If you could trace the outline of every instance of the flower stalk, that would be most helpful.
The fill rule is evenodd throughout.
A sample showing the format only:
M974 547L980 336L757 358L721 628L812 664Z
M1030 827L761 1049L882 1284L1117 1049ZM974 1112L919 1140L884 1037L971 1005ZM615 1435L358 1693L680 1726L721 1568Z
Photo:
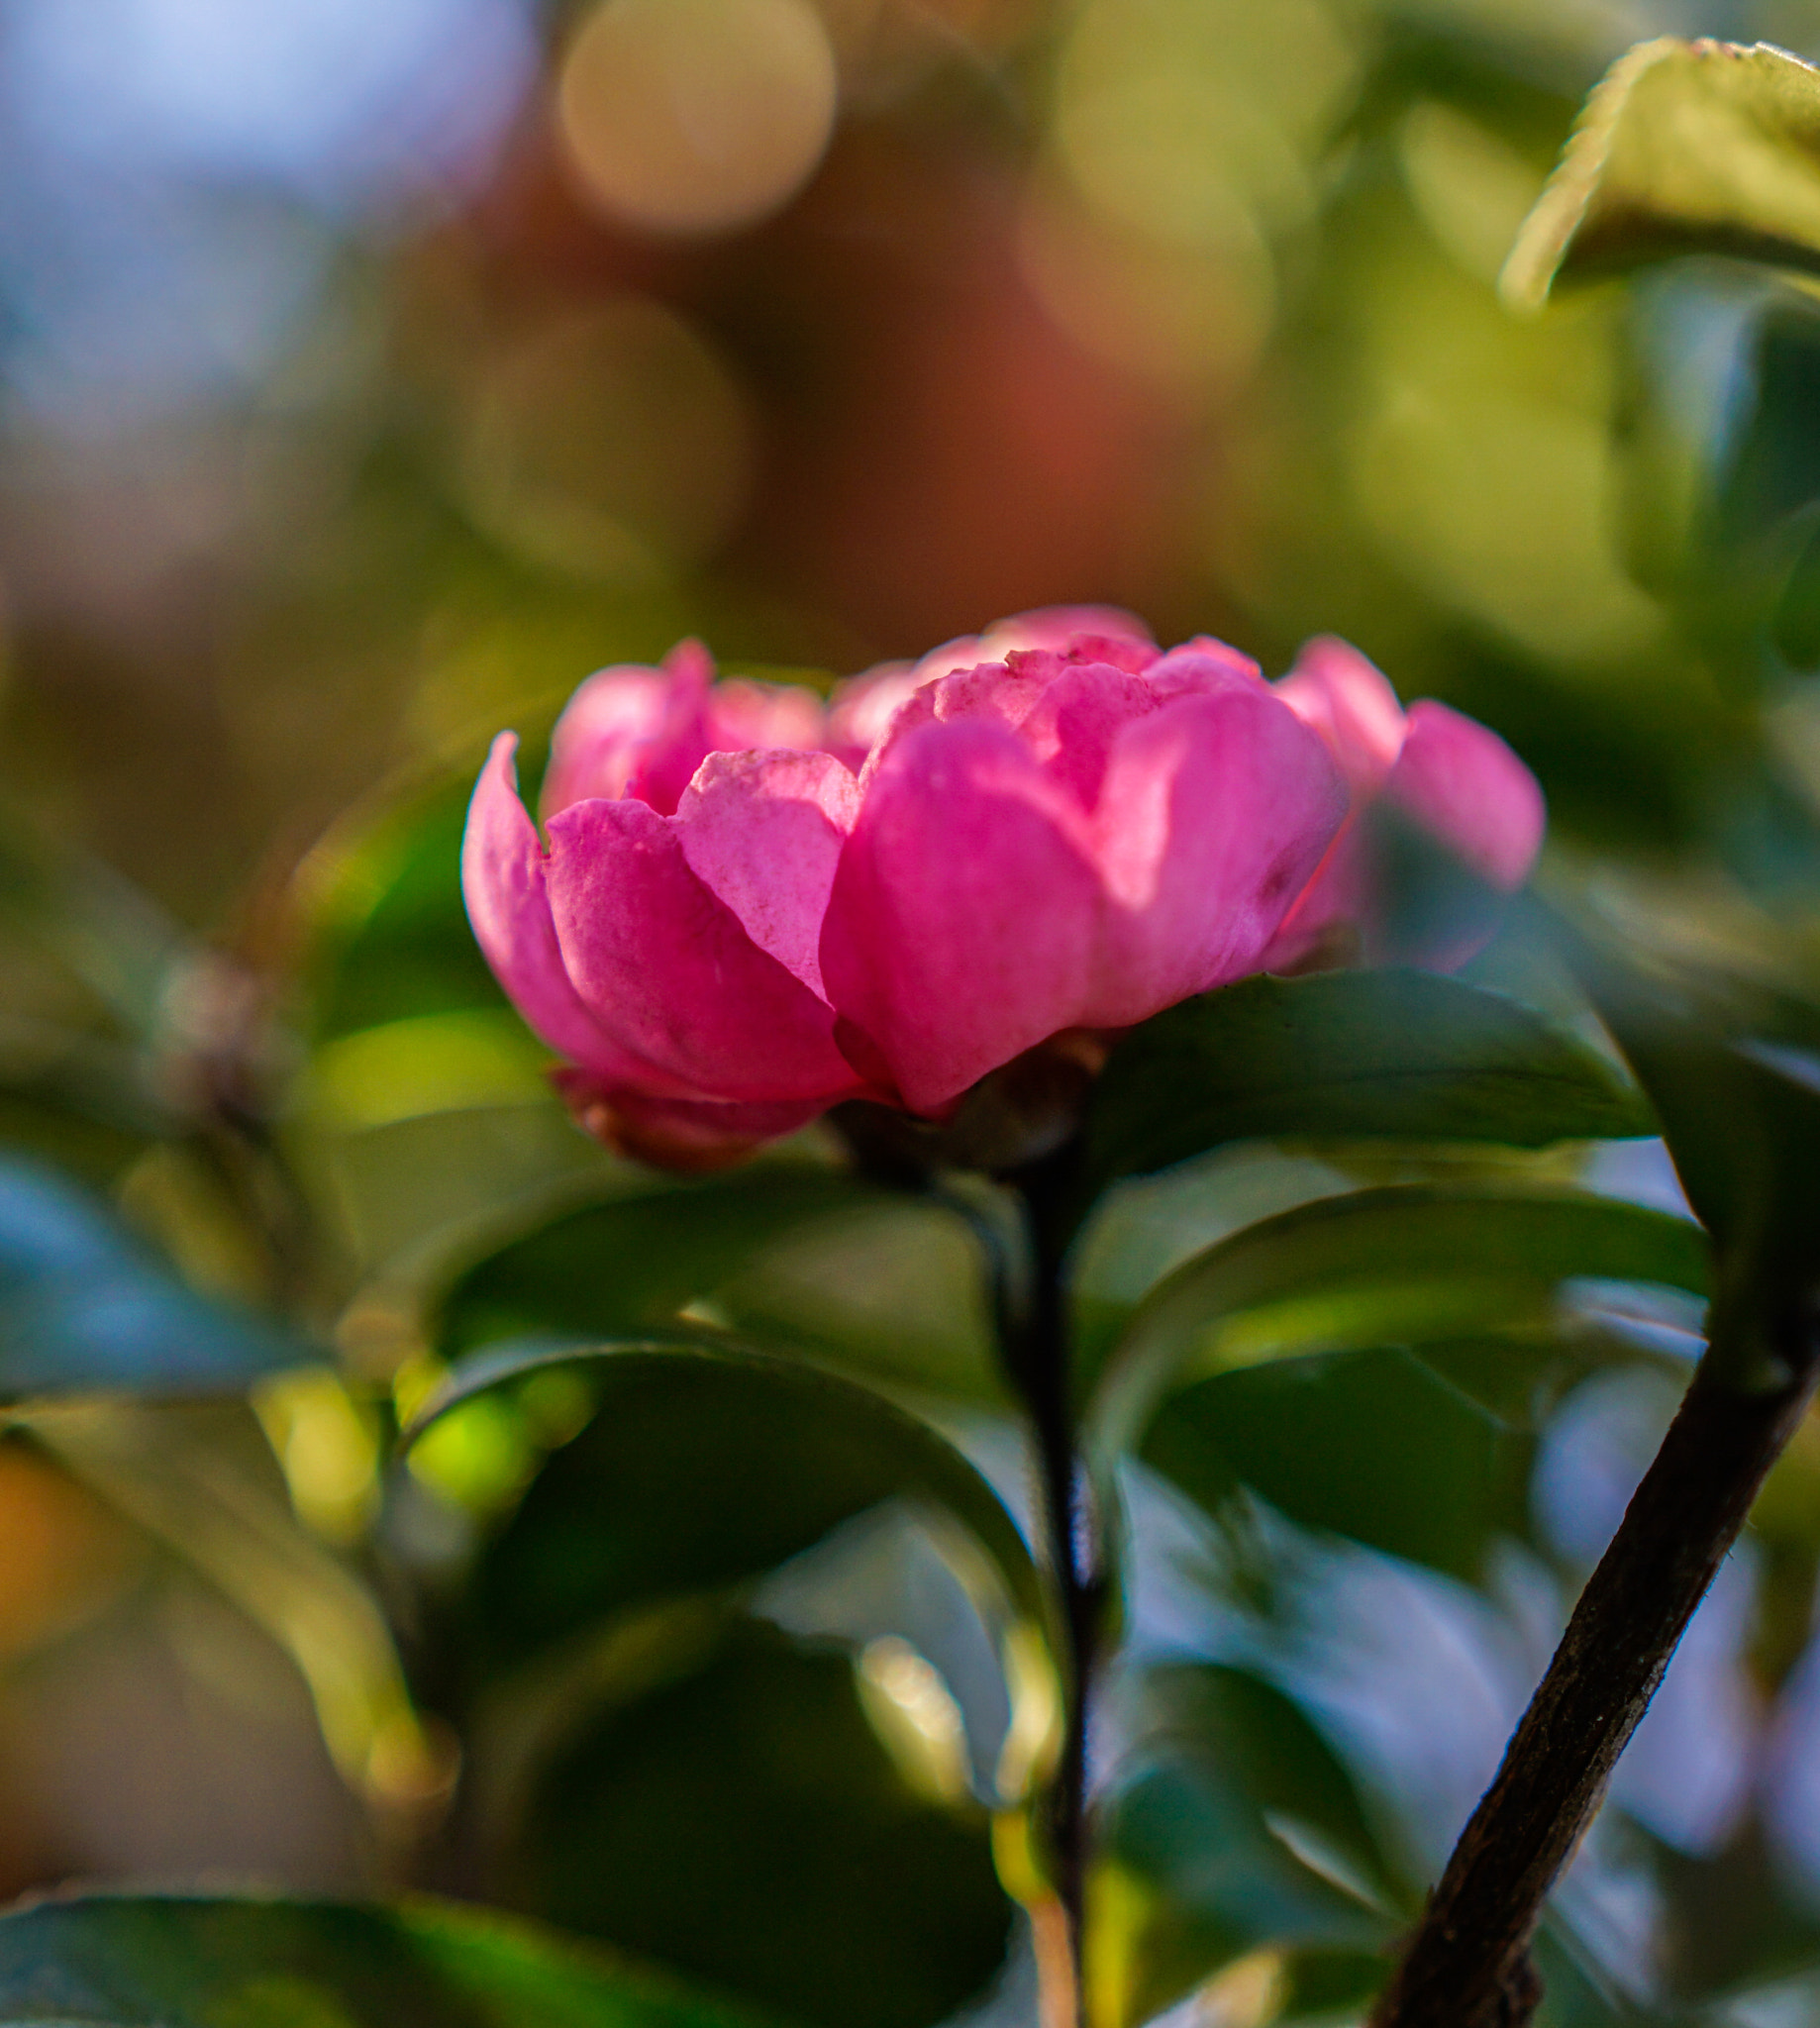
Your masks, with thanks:
M1068 1325L1064 1266L1069 1233L1064 1210L1079 1154L1078 1140L1070 1140L1004 1178L1017 1193L1026 1237L1023 1296L1001 1273L997 1323L1003 1363L1029 1419L1063 1642L1063 1738L1045 1807L1044 1834L1068 1934L1066 1991L1044 1995L1044 2028L1086 2028L1088 1991L1083 1966L1089 1863L1088 1741L1108 1579L1101 1521L1074 1438L1070 1389Z

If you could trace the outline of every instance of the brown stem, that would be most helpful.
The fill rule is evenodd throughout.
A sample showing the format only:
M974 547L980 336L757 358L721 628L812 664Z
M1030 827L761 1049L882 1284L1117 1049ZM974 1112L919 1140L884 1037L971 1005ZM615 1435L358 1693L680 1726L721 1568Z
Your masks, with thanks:
M1542 1991L1527 1953L1546 1895L1598 1808L1614 1765L1642 1717L1687 1624L1744 1523L1757 1491L1803 1415L1820 1374L1820 1315L1802 1313L1775 1335L1781 1372L1773 1385L1750 1392L1717 1376L1709 1352L1599 1566L1585 1586L1551 1666L1508 1747L1500 1771L1464 1833L1393 1977L1370 2017L1370 2028L1518 2028L1530 2019Z

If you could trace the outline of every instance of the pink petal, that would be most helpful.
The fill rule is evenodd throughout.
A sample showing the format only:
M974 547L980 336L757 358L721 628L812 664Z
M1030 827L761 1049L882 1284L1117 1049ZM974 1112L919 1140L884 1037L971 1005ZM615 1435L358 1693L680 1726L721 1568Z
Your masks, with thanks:
M1346 813L1345 784L1319 739L1262 683L1243 682L1207 695L1185 695L1118 733L1094 824L1109 902L1090 995L1077 1017L1087 1027L1128 1026L1175 1002L1254 970L1285 913L1317 867Z
M825 711L820 697L804 686L732 679L717 684L709 695L709 728L714 752L781 749L801 750L821 747L825 736Z
M617 665L594 673L577 689L555 728L541 798L545 817L590 795L616 796L624 792L638 748L661 725L669 687L664 677L654 669Z
M1066 653L1085 643L1139 648L1154 659L1158 652L1150 629L1138 617L1123 609L1107 605L1086 604L1040 607L992 623L978 639L979 653L970 659L980 661L1002 659L1015 651L1048 650ZM1124 659L1117 659L1114 665L1126 666ZM964 666L959 660L950 666Z
M1236 685L1253 686L1264 683L1258 662L1212 637L1200 636L1167 652L1152 661L1145 673L1161 695L1213 694Z
M708 714L713 662L699 643L686 640L670 652L660 669L621 664L598 671L580 686L556 723L541 800L546 819L585 798L633 795L669 814L712 744Z
M993 622L980 635L960 637L925 655L913 667L919 685L986 663L1002 662L1014 655L1032 652L1086 656L1136 672L1155 660L1160 653L1148 627L1133 614L1112 606L1081 605L1039 608Z
M924 681L912 663L899 661L880 664L836 686L828 709L826 747L857 774L863 765L868 755L884 735L899 708Z
M670 681L662 722L636 751L624 792L666 816L672 814L694 773L715 744L710 719L710 689L715 668L711 659L700 643L691 639L678 644L664 659L663 668Z
M1358 962L1364 955L1365 929L1374 905L1376 890L1372 872L1367 811L1362 808L1349 815L1306 887L1297 897L1261 960L1258 969L1284 972Z
M799 979L750 940L737 917L690 869L677 827L641 801L629 798L576 803L551 820L546 881L557 940L568 975L589 1010L698 1097L741 1102L832 1098L854 1088L857 1080L832 1041L833 1013Z
M798 1129L824 1109L818 1100L747 1105L663 1098L604 1085L581 1070L558 1070L552 1077L579 1126L617 1152L658 1167L684 1173L707 1173L739 1163L763 1143Z
M525 1020L547 1045L602 1078L662 1089L674 1084L611 1036L580 999L562 962L546 887L546 862L537 832L518 794L514 762L517 735L503 732L495 739L471 799L462 847L461 879L469 920L489 966Z
M1406 735L1404 715L1391 685L1367 659L1338 637L1323 636L1306 643L1290 672L1275 687L1277 694L1324 738L1356 794L1375 792L1394 764Z
M1539 852L1546 824L1545 800L1534 775L1498 734L1443 704L1427 699L1411 707L1401 753L1384 786L1384 799L1429 831L1490 884L1510 892L1524 884Z
M843 1042L869 1076L887 1072L912 1110L936 1114L984 1073L1076 1020L1088 977L1101 893L1082 818L1067 792L1052 782L1016 733L987 717L963 716L946 723L930 721L893 740L870 781L835 880L820 953L829 995L844 1018Z
M827 753L770 752L710 755L683 796L676 817L677 835L690 869L737 917L750 939L817 994L823 993L819 951L823 921L839 858L859 806L859 789L849 769Z
M1092 810L1098 801L1113 744L1124 727L1157 711L1165 700L1146 677L1105 664L1057 662L1054 676L1018 728L1028 745L1055 780L1067 786L1084 812ZM1021 667L1038 660L1037 656L1015 658Z

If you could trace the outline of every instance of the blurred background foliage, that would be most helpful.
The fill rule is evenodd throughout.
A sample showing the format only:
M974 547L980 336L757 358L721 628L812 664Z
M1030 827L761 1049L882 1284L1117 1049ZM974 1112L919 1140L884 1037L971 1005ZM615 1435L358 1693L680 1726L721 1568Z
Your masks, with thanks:
M1279 671L1308 635L1344 632L1412 695L1442 695L1502 730L1547 786L1556 868L1700 949L1812 981L1820 855L1820 307L1792 282L1690 261L1513 320L1493 283L1587 85L1629 41L1698 31L1820 51L1807 0L7 0L0 7L0 1382L89 1390L190 1362L256 1380L248 1402L31 1400L0 1443L0 1892L70 1878L225 1879L353 1892L414 1881L542 1915L807 2028L1028 2022L1035 1987L1015 1795L1054 1729L1035 1574L1001 1508L1027 1495L964 1224L847 1178L815 1133L734 1175L686 1187L623 1166L573 1132L464 930L455 854L484 739L510 723L536 744L582 673L700 632L733 669L824 681L1047 600L1125 602L1167 639L1214 631ZM1180 2000L1202 2027L1348 2019L1458 1827L1673 1405L1705 1284L1663 1151L1616 1099L1604 1147L1365 1146L1264 1136L1117 1189L1080 1243L1082 1330L1109 1333L1196 1250L1354 1191L1579 1184L1638 1214L1616 1239L1465 1254L1452 1306L1381 1286L1365 1195L1321 1305L1252 1292L1200 1346L1129 1468L1128 1646L1097 1741L1107 1858L1093 1888L1103 2019L1135 2022ZM1820 2010L1820 1436L1799 1436L1669 1677L1544 1940L1552 2021L1810 2022ZM701 1364L685 1386L579 1345L730 1333L874 1381L861 1442L815 1374ZM1472 974L1592 1035L1583 1004L1519 927ZM439 1407L450 1361L505 1343L507 1381Z

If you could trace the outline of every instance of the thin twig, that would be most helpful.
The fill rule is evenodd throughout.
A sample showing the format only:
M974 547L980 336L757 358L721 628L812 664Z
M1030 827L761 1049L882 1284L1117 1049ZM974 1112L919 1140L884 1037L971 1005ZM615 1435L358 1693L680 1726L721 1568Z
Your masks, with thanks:
M1510 1745L1496 1778L1464 1833L1394 1975L1371 2015L1371 2028L1519 2028L1531 2018L1542 1990L1527 1954L1547 1893L1597 1810L1615 1763L1645 1712L1685 1627L1741 1529L1760 1486L1805 1412L1820 1374L1820 1316L1810 1303L1789 1315L1773 1336L1782 1373L1774 1386L1748 1392L1717 1377L1709 1352L1608 1549L1581 1594L1559 1649Z

